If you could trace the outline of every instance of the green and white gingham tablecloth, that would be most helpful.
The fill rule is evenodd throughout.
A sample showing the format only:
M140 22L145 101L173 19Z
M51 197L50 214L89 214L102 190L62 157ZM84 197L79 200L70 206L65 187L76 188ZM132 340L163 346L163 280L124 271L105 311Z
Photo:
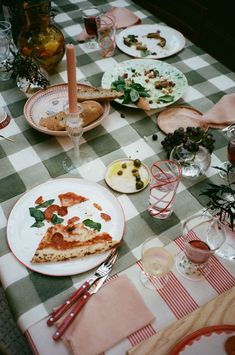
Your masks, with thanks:
M9 214L16 201L28 190L50 179L68 177L62 167L62 162L66 155L72 148L69 138L52 136L41 133L30 127L24 118L23 110L26 99L25 95L18 89L13 81L0 82L0 104L12 118L10 123L0 133L11 137L15 143L0 139L0 277L12 310L23 332L42 319L56 306L62 302L89 273L70 277L52 277L33 272L24 267L9 250L6 237L6 225ZM93 158L91 170L81 169L76 176L96 182L107 187L104 180L107 165L116 159L127 157L140 158L148 167L157 160L167 158L161 144L164 135L156 126L156 113L150 116L146 112L112 103L109 116L99 126L84 134L81 149L88 152ZM127 195L113 192L123 207L126 220L126 226L119 259L114 267L113 273L121 272L135 263L138 258L139 245L147 238L154 235L165 234L173 239L180 235L181 221L201 210L206 204L205 198L199 194L209 181L220 181L217 171L211 167L205 176L192 180L182 179L174 202L174 213L166 220L153 219L147 212L148 196L149 192L148 188L138 193ZM205 113L225 94L235 92L235 74L221 63L187 40L185 48L177 54L163 60L185 73L189 86L177 105L185 104L190 105ZM62 28L66 41L76 45L77 61L77 80L88 81L95 86L99 86L104 71L130 58L117 48L114 56L109 58L100 58L99 51L86 49L85 44L78 44L76 38L83 28L79 8L86 6L87 2L80 0L60 0L55 3L60 12L56 17L57 24ZM105 10L111 6L126 7L140 17L144 24L161 23L158 19L128 0L106 1L93 0L92 3ZM216 140L211 166L217 166L226 160L226 140L219 131L213 130L213 134ZM67 82L65 57L50 76L51 84ZM153 142L152 135L156 131L159 139Z

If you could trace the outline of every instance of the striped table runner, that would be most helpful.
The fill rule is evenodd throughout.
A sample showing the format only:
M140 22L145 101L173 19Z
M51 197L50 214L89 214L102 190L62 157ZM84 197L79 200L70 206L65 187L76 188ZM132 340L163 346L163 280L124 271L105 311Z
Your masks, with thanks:
M211 273L204 278L206 279L199 281L191 281L185 278L178 273L175 266L169 274L168 286L164 288L156 290L149 290L142 286L139 279L139 275L142 269L142 265L140 260L134 265L119 274L126 274L132 281L142 296L146 304L155 316L155 321L134 333L130 335L111 349L105 352L105 355L124 355L129 349L152 336L158 331L168 326L172 323L186 316L210 300L230 289L235 285L235 272L234 263L226 261L216 257L212 257L212 263L213 269ZM61 342L59 346L54 344L51 338L51 330L46 327L45 318L37 324L29 328L26 334L34 348L34 351L42 355L46 355L50 353L50 355L68 355L67 349ZM183 248L183 238L179 237L174 243L175 253L180 252ZM113 276L118 278L118 275Z

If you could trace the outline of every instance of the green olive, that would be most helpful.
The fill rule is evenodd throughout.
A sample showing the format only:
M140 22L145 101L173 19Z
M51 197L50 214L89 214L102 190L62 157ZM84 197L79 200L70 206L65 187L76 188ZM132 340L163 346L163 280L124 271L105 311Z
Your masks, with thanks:
M138 169L132 169L132 175L136 177L137 175L138 177L139 173Z
M120 170L117 172L117 176L118 174L119 176L123 174L123 172L124 171Z
M133 163L135 167L140 167L141 165L141 161L139 159L135 159Z
M121 167L124 169L127 168L127 164L125 163L123 163Z
M136 184L136 189L138 190L143 188L144 187L144 183L141 179L140 181L137 181Z

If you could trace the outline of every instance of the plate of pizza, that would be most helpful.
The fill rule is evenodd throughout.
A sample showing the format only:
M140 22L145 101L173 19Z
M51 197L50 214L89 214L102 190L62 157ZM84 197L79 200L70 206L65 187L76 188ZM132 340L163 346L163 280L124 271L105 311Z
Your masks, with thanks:
M27 192L17 201L10 214L7 225L7 238L10 249L17 259L28 268L38 273L54 276L67 276L85 272L101 264L109 254L111 249L119 245L124 232L125 218L121 205L115 196L103 186L83 179L71 178L66 178L48 181L35 187Z

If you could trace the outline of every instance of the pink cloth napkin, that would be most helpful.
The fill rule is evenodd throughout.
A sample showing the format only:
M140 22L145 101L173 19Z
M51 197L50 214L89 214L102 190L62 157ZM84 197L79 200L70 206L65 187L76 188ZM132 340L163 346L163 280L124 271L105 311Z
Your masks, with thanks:
M204 114L202 115L201 120L202 122L208 124L209 127L221 129L233 123L235 123L235 93L232 94L227 94L222 97L211 109Z
M65 344L74 355L95 355L104 352L129 335L145 326L153 321L154 317L145 304L141 296L127 276L123 275L110 281L95 294L91 298L74 320L63 336L63 340Z
M129 27L134 25L137 24L141 23L141 19L134 14L134 13L129 10L125 8L117 7L113 7L111 10L106 13L106 15L109 15L115 18L116 23L116 27L117 29ZM78 35L77 39L79 43L80 42L84 42L93 36L88 35L85 29Z

